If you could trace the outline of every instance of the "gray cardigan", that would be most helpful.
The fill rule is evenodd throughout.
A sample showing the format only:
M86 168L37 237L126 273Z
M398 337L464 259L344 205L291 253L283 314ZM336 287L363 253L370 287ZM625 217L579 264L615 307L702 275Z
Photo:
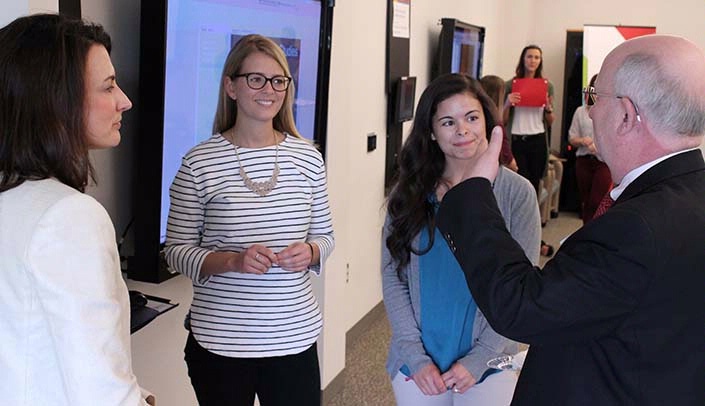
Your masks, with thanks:
M418 256L411 254L409 265L402 270L401 280L396 271L396 263L392 258L386 246L386 239L389 233L387 220L383 232L382 272L384 301L392 331L392 336L386 368L393 380L402 365L406 364L413 375L424 366L434 361L426 354L421 338L420 322L421 318ZM531 184L525 178L501 166L493 190L508 230L517 242L521 245L530 261L534 264L538 264L541 232L539 211L535 192ZM496 333L489 325L479 308L474 319L472 338L473 346L469 353L458 360L475 378L479 379L487 369L487 361L503 354L513 354L517 352L516 343ZM412 243L416 246L419 240L418 234Z

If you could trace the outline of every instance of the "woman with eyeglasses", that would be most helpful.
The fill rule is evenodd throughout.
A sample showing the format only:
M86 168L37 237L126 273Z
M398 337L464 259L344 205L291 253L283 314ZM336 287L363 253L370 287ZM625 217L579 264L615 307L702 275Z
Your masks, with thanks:
M503 114L503 121L508 134L511 134L511 146L518 168L518 173L528 179L540 197L539 183L546 171L548 160L548 141L547 132L555 119L553 111L553 100L554 88L552 83L548 80L548 91L546 97L546 104L542 107L520 106L521 96L520 92L512 92L512 80L508 80L505 85L505 92L506 96ZM541 47L534 45L529 45L523 48L515 70L516 75L513 79L522 78L542 78L543 59ZM550 256L555 252L553 247L541 240L541 255Z
M256 394L261 405L320 405L320 379L316 343L322 324L321 315L311 287L309 271L319 275L334 246L332 224L328 201L325 168L321 154L297 132L293 117L294 85L284 52L274 41L259 35L249 35L240 39L227 56L223 70L212 137L196 146L186 154L170 189L171 203L167 228L166 259L171 267L192 279L194 296L186 324L189 334L184 351L190 378L200 405L252 405Z
M584 225L592 220L602 198L608 193L612 186L612 178L608 167L600 157L593 139L593 123L588 114L591 107L594 103L593 97L588 90L593 89L598 75L594 75L589 82L589 87L584 93L585 104L578 107L574 113L569 131L569 143L576 148L576 177L581 205L581 217Z

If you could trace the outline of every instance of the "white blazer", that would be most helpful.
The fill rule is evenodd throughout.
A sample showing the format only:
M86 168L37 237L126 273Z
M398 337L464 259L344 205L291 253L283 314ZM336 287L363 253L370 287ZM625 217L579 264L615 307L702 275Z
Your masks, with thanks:
M0 402L9 405L145 405L131 367L129 327L129 302L126 287L121 275L113 225L104 208L90 196L81 193L53 179L30 181L0 194L0 376Z

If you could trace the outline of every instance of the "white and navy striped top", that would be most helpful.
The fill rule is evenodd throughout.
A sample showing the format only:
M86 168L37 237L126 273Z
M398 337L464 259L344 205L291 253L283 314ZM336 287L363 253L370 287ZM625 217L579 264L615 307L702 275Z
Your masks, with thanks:
M259 196L245 187L233 145L218 133L188 151L170 189L171 203L167 227L166 258L171 268L193 279L194 297L190 310L191 331L201 346L217 354L230 357L253 358L297 354L308 348L316 341L322 326L321 314L312 290L308 272L289 272L274 266L264 275L230 272L209 276L200 276L200 269L206 256L213 251L243 251L253 244L263 244L276 253L295 242L305 241L317 244L320 249L320 266L310 268L319 275L326 259L334 248L332 223L328 200L324 162L319 152L306 141L287 135L279 145L278 161L280 172L275 188L266 196ZM250 178L255 182L267 181L272 174L275 158L275 146L260 148L237 147L243 167Z

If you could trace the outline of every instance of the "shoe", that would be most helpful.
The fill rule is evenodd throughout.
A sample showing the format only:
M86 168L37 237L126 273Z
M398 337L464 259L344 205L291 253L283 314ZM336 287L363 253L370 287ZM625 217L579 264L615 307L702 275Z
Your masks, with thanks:
M542 256L551 257L554 253L554 247L546 243L542 240L541 242L540 253Z

